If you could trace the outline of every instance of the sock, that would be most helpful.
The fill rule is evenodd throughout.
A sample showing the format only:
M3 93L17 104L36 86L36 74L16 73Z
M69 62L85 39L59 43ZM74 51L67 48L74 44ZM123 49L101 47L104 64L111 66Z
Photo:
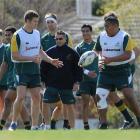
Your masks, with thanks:
M140 127L140 117L136 117L137 121Z
M5 120L1 120L0 123L0 130L2 130L6 122Z
M84 129L87 130L89 129L89 126L88 122L84 122Z
M68 120L64 120L63 128L71 129L70 128L69 121Z
M25 123L24 121L24 127L26 130L30 130L31 128L30 121L26 121Z
M51 120L51 129L56 129L56 125L55 127L56 123L56 120Z
M37 130L38 128L38 126L36 125L34 126L33 127L32 125L31 130Z
M115 103L115 105L122 114L126 120L127 121L132 122L133 120L128 111L126 106L125 105L121 99L119 102Z

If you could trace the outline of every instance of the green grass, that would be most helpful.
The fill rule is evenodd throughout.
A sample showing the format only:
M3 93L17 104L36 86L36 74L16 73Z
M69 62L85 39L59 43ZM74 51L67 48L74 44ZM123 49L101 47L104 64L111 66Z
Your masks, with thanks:
M88 131L80 130L58 130L54 131L50 130L42 131L33 131L17 130L12 132L8 131L1 131L0 134L0 140L140 140L140 130L136 129L138 130L92 130Z

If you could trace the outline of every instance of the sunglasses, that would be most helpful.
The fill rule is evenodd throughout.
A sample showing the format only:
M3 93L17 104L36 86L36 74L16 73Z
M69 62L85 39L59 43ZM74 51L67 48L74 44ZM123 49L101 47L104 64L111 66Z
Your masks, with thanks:
M55 38L55 40L63 40L63 38Z
M13 34L5 34L5 36L11 36Z

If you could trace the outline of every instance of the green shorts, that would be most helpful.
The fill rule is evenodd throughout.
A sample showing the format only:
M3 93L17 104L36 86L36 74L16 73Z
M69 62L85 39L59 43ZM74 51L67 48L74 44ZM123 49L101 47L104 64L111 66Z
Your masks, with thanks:
M79 92L78 90L79 94L85 94L93 96L95 96L96 92L96 83L91 81L92 82L88 81L82 81L84 82L80 82Z
M51 87L47 87L43 96L43 102L48 103L55 103L59 101L60 100L61 100L63 104L74 104L75 102L75 100L72 90L68 89L60 89Z
M7 90L8 89L7 85L0 85L0 90Z
M16 81L17 83L16 84L17 86L22 85L27 87L30 88L40 87L41 85L41 79L39 74L22 74L20 75L16 75Z
M106 88L104 89L109 89L110 91L114 91L114 89L120 90L124 88L131 88L133 83L132 80L133 76L132 78L132 74L130 75L112 75L105 73L99 73L99 75L97 83L97 87Z

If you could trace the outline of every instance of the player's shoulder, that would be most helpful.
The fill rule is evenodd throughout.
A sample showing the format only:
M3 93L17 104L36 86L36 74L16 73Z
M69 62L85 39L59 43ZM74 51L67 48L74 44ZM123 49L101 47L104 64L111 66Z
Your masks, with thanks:
M33 32L34 34L38 34L40 37L40 31L36 29L34 29Z
M120 36L126 37L130 37L130 34L127 32L123 30L120 30L119 32Z
M48 32L44 34L43 34L41 38L41 39L45 39L49 37L50 35L50 33Z
M84 41L82 41L76 45L76 48L82 48L84 44Z
M102 31L99 35L99 37L106 36L107 35L106 31Z

